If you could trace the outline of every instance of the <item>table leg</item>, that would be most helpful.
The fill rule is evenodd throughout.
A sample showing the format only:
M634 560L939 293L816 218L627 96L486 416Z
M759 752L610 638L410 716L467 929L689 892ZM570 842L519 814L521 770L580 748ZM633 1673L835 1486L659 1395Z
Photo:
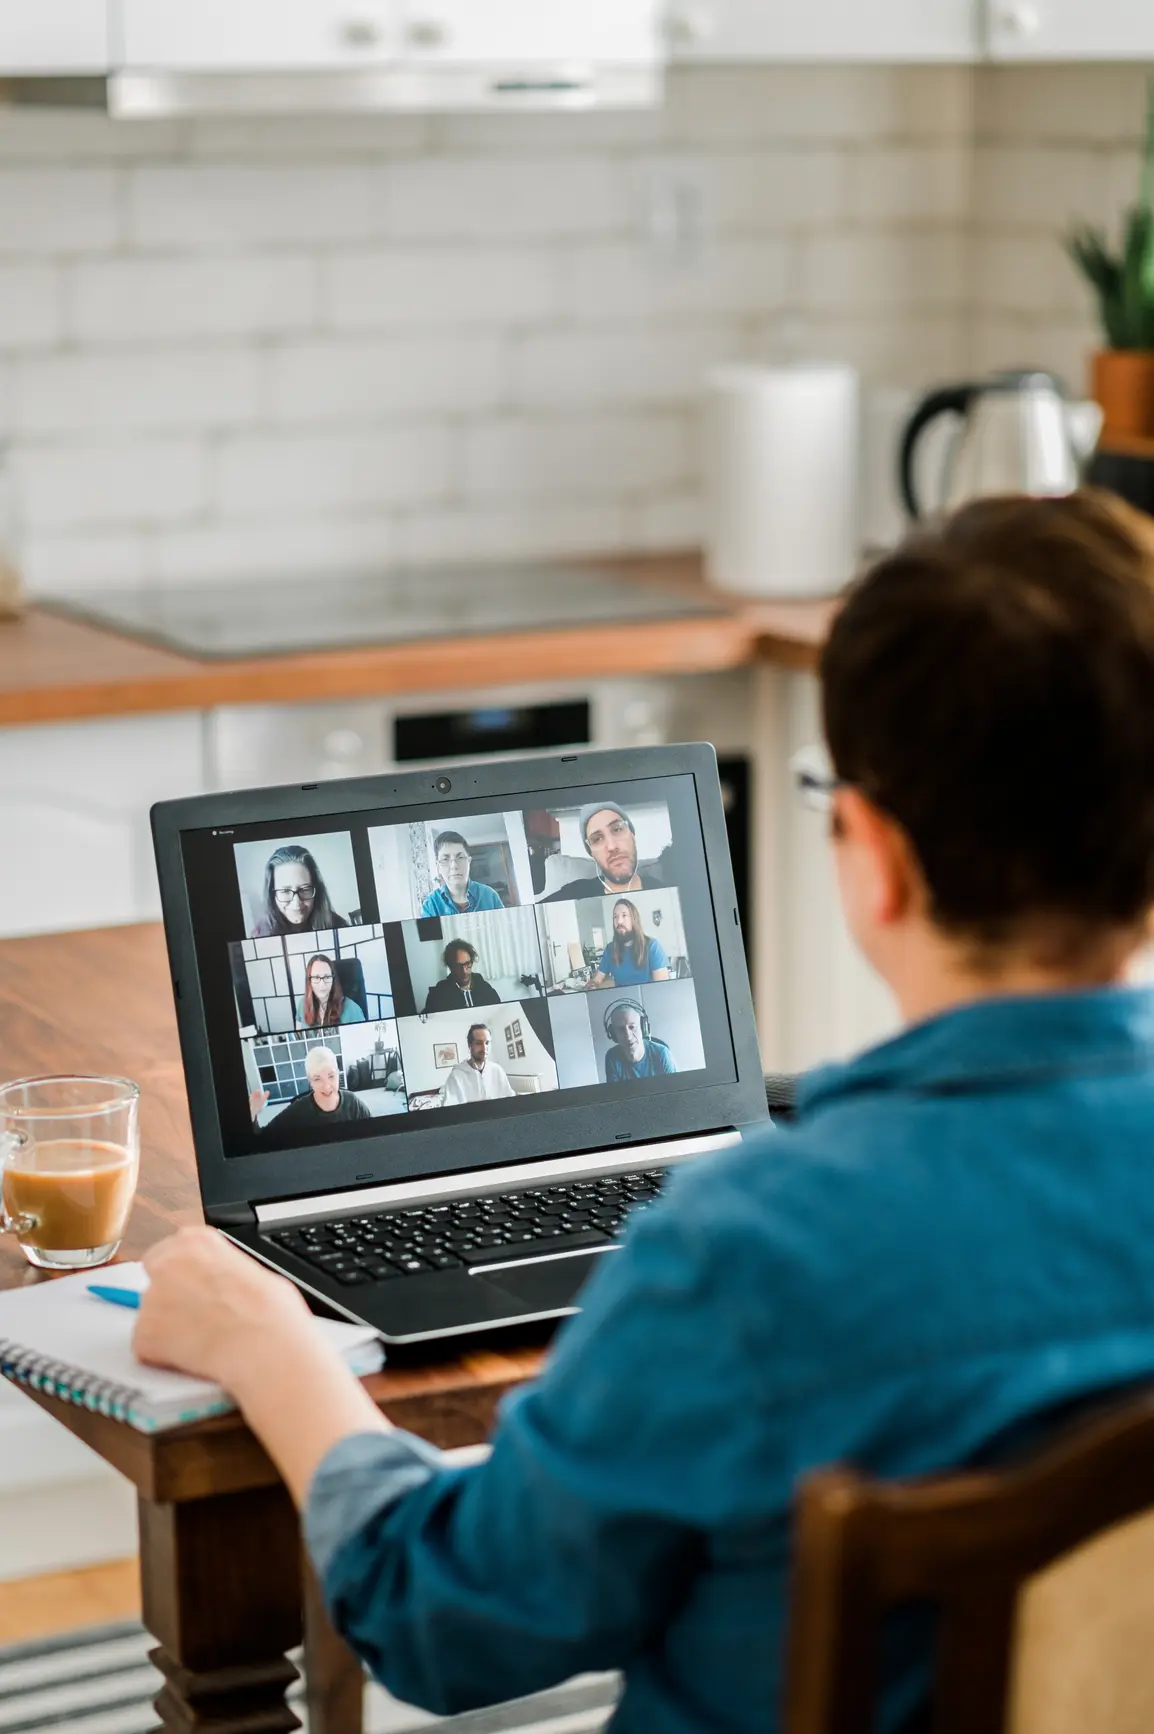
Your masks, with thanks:
M363 1734L365 1678L361 1664L330 1623L316 1575L306 1557L304 1564L304 1667L310 1734Z
M278 1486L178 1503L139 1502L143 1620L161 1646L150 1654L167 1681L154 1702L162 1730L178 1734L286 1734L302 1725L286 1702L286 1692L299 1675L285 1654L300 1642L302 1627L302 1587L299 1522L286 1490Z

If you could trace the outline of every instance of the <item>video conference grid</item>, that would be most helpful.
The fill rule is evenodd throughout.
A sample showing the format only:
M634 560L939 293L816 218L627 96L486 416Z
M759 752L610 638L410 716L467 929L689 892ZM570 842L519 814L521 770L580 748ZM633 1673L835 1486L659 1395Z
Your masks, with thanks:
M669 808L663 801L623 804L607 793L601 806L538 808L367 829L378 920L364 921L351 830L236 843L233 849L247 936L229 944L230 961L253 1122L263 1140L290 1142L303 1126L321 1126L333 1136L355 1120L518 1097L592 1084L613 1085L705 1067L705 1059L683 920Z

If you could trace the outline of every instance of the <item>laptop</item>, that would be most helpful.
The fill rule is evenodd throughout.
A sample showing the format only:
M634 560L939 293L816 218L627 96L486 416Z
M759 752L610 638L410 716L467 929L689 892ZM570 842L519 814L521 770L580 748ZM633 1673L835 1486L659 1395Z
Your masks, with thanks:
M720 1151L766 1120L766 1100L713 747L701 744L548 756L209 795L155 805L151 818L204 1217L234 1242L343 1316L372 1325L389 1343L417 1342L571 1313L590 1272L619 1251L622 1224L655 1197L672 1166Z

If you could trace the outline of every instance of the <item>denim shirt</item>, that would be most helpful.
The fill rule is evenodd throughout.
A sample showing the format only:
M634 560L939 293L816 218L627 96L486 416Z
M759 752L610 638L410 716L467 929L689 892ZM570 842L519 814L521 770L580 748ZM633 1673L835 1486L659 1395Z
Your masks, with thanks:
M676 1171L663 1198L630 1226L625 1251L604 1258L540 1379L506 1399L486 1463L447 1469L435 1451L404 1433L356 1436L337 1444L315 1474L305 1531L335 1624L392 1692L443 1714L532 1692L583 1670L624 1670L613 1734L763 1734L774 1726L781 1690L792 1494L799 1478L816 1466L847 1459L878 1475L905 1476L965 1463L1030 1417L1154 1370L1154 993L1115 990L983 1001L931 1019L851 1062L817 1071L803 1083L799 1124Z

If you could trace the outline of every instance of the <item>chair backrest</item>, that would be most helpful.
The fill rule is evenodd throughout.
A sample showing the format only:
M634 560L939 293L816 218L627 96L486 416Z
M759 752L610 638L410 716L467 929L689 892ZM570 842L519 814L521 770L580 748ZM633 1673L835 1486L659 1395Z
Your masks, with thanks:
M783 1734L873 1734L883 1682L878 1671L883 1617L904 1605L927 1604L937 1617L928 1727L935 1734L1133 1734L1154 1729L1154 1389L1100 1408L1015 1467L886 1484L844 1469L823 1470L803 1483L797 1499Z
M368 1009L363 967L359 958L338 958L336 965L344 998L355 1001L367 1019Z

